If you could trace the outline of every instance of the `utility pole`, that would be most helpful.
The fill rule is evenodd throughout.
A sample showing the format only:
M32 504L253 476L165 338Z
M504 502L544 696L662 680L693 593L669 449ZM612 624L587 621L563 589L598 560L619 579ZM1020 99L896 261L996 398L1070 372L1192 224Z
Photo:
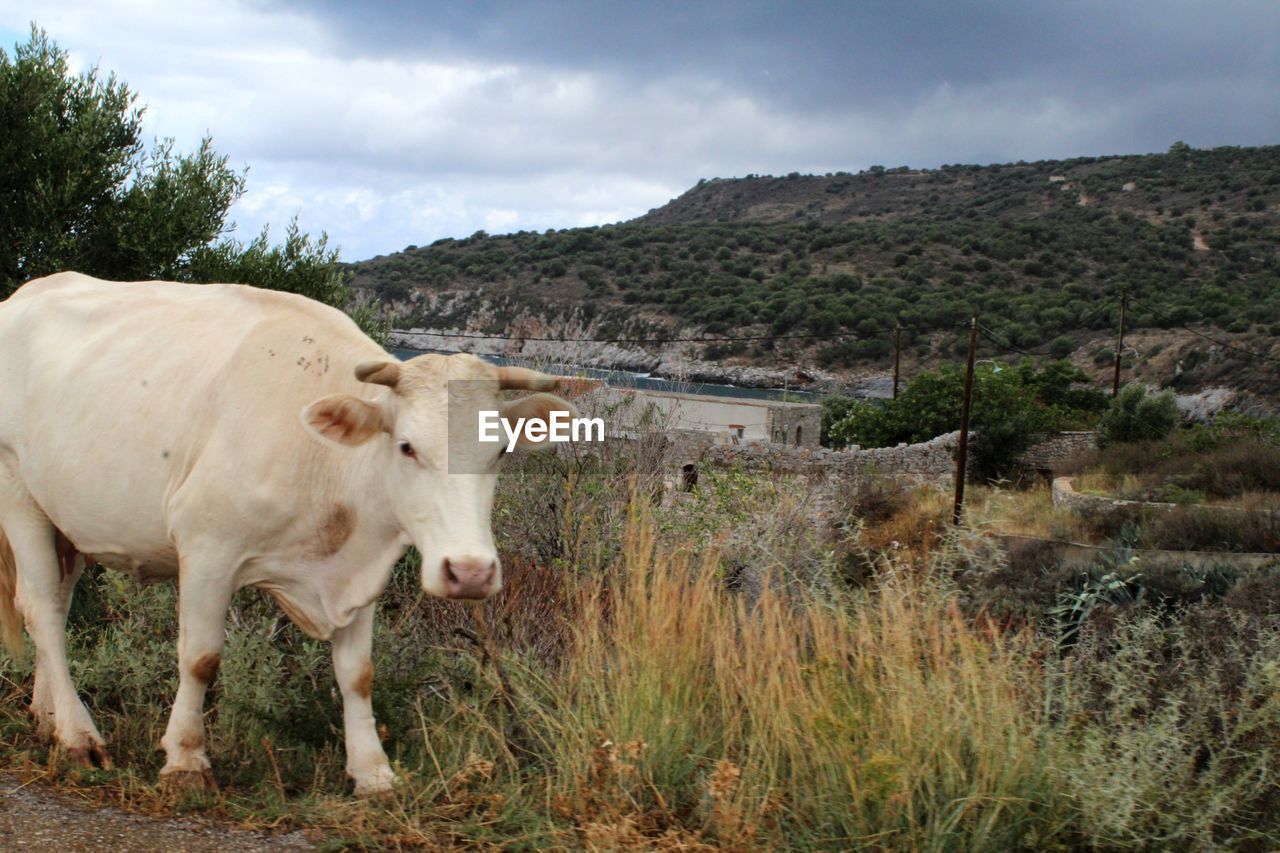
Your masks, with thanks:
M1122 291L1120 305L1118 334L1115 352L1113 384L1113 398L1117 397L1119 388L1125 323L1125 314L1127 306L1128 294L1127 289Z
M899 388L900 364L901 332L902 327L899 319L895 328L895 349L894 360L893 383L893 399L897 399Z
M961 525L962 518L965 484L971 403L977 340L978 322L976 316L971 319L971 326L962 409L959 443L957 453L955 480L955 494L953 512L953 523L957 526Z

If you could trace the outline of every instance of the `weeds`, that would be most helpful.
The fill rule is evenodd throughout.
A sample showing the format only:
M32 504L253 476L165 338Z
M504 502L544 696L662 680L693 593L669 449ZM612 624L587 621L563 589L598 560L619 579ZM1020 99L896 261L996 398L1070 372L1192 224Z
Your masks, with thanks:
M154 785L161 758L153 751L175 689L173 587L138 587L111 573L88 573L74 601L69 635L76 678L111 746L115 771L69 771L33 738L22 708L31 688L29 664L6 663L0 731L10 769L148 812L196 810L268 829L308 828L327 843L372 848L486 846L606 849L973 849L1258 846L1280 844L1275 768L1280 737L1280 568L1246 571L1121 564L1120 556L1085 567L1059 565L1043 551L1006 552L986 533L997 517L1029 530L1071 532L1040 489L1022 501L1001 490L974 490L968 530L949 527L947 495L868 481L840 501L821 502L805 481L706 470L692 495L662 488L663 456L622 446L593 459L528 457L504 478L495 524L509 575L505 591L476 613L422 595L412 554L382 600L375 642L374 706L401 787L387 802L352 800L343 774L340 701L333 686L328 648L301 635L257 592L237 597L224 662L207 714L210 753L223 788L201 799L179 801ZM640 464L650 475L630 484L620 475ZM853 553L864 554L855 579L846 572Z

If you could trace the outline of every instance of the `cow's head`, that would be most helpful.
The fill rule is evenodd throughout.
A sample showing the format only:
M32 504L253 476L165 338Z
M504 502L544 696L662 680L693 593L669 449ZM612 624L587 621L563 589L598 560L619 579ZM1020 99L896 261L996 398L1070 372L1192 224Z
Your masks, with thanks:
M548 393L537 393L512 401L503 401L502 390L550 391L557 386L557 379L522 367L496 367L471 355L423 355L403 363L390 360L362 363L355 370L357 379L389 389L369 399L349 394L335 394L310 403L301 414L308 429L326 440L348 447L369 445L389 492L398 522L422 554L422 586L426 592L444 598L484 599L502 588L502 573L491 530L491 515L497 476L508 442L486 443L479 441L480 412L497 410L512 425L520 418L546 421L556 409L576 418L577 410L569 403ZM548 441L532 443L522 436L518 445L547 448Z

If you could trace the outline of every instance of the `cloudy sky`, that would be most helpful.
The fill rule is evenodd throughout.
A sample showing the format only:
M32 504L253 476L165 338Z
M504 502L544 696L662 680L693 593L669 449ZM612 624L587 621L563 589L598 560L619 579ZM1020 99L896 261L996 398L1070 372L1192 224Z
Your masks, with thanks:
M121 0L0 0L0 43L9 51L34 19L83 67L96 64L128 81L147 106L147 133L174 137L188 151L208 132L217 150L250 169L248 192L232 212L242 238L268 224L280 230L296 212L305 231L327 231L349 261L484 229L492 233L616 222L663 204L703 177L859 170L872 164L930 166L1165 150L1176 139L1197 147L1280 143L1280 3L1275 0L995 0L685 1L434 0Z

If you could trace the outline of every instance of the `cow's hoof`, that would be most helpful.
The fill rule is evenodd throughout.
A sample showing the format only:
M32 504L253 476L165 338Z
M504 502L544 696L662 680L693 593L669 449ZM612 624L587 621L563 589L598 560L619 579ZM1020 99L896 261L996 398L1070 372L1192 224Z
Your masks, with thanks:
M177 792L217 792L218 786L213 771L207 768L203 770L184 770L162 771L160 778L161 786L169 790Z
M386 767L355 780L353 796L366 799L388 800L394 798L394 788L397 780L391 768Z
M38 708L33 704L28 706L28 713L31 717L35 725L35 734L37 739L45 743L51 743L55 741L55 716L53 711L45 711Z
M71 763L87 769L97 769L108 770L112 769L112 764L106 750L105 744L101 742L91 741L90 742L61 747L64 757Z

